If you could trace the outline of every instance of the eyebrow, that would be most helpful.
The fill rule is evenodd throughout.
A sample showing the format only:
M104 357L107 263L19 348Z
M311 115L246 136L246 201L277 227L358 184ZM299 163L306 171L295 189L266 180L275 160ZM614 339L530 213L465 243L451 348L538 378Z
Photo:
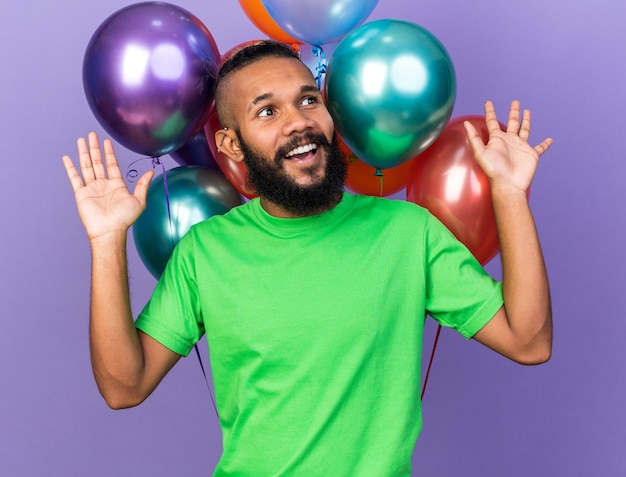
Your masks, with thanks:
M256 105L261 102L272 98L275 95L272 93L265 93L256 97L252 100L251 105L252 106ZM300 89L300 93L311 92L320 93L319 89L315 86L311 85L303 85Z

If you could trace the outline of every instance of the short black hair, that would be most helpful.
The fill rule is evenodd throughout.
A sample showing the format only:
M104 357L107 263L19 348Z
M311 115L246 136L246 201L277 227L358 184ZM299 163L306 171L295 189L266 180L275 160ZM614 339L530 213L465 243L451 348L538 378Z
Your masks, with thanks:
M291 45L272 40L261 40L247 45L236 51L221 65L215 85L214 94L216 111L221 124L223 125L226 117L222 104L223 88L220 87L226 77L255 62L268 57L276 57L293 58L301 61L297 45Z
M221 66L218 75L218 81L224 77L250 64L267 57L290 57L300 60L300 56L296 45L292 46L287 44L272 40L264 40L249 44L235 51Z

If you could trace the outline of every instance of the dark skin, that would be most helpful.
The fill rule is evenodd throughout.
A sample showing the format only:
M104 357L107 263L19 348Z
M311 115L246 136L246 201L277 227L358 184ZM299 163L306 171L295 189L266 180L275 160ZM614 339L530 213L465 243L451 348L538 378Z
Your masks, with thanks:
M268 158L268 167L273 167L269 160L295 135L301 135L308 131L323 135L331 143L334 131L333 122L314 79L306 67L298 59L269 57L258 61L233 74L227 79L225 100L228 105L227 128L216 132L215 139L221 150L233 160L239 162L245 159L235 129L239 130L241 135L257 154ZM318 147L309 150L300 157L284 161L284 171L300 186L306 187L322 180L327 158L324 148ZM266 198L260 197L261 202L266 212L279 217L294 217L291 213ZM307 149L316 145L302 144Z
M126 239L128 230L145 208L147 191L153 172L148 172L139 179L132 194L126 187L110 141L105 139L103 156L96 133L89 133L88 141L83 138L78 139L79 172L68 155L63 160L92 250L92 275L90 321L90 336L92 367L99 389L109 406L119 408L134 406L144 401L181 357L134 327L129 298L126 257ZM536 230L528 202L527 193L536 170L539 157L553 144L549 137L534 147L528 143L530 131L530 111L521 111L519 101L512 101L505 132L501 130L491 102L485 102L485 115L490 138L485 145L471 124L466 124L467 135L477 161L489 177L502 257L504 305L474 339L503 355L521 364L537 364L547 361L551 355L552 321L548 280ZM307 130L322 134L330 141L334 131L333 123L310 73L302 63L293 58L265 58L232 74L228 81L225 100L230 107L229 127L216 133L216 142L232 160L243 161L243 153L233 128L238 128L243 138L261 156L270 158L295 135ZM304 142L285 163L284 170L303 188L323 178L326 155L324 149ZM260 196L262 207L269 213L278 217L295 217L275 203Z

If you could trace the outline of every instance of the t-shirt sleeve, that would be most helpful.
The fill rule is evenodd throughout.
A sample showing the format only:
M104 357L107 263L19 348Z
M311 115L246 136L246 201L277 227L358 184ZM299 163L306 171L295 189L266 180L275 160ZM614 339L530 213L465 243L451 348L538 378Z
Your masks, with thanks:
M175 249L149 301L143 309L135 323L136 328L147 334L174 352L183 356L187 356L195 344L204 335L204 327L196 282L196 277L193 256L193 241L189 236L185 236Z
M433 216L429 216L428 224L425 230L425 244L427 251L425 256L426 284L426 307L428 314L441 324L455 329L468 340L490 321L503 304L502 289L501 284L488 275L480 264L463 244L459 242L447 228Z

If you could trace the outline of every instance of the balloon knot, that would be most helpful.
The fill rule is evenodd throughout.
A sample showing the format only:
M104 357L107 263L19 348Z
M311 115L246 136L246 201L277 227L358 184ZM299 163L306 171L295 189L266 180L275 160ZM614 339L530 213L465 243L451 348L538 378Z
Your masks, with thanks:
M374 175L379 177L383 177L383 172L380 168L376 168L376 170L374 174Z
M318 62L316 67L317 73L316 80L318 88L321 89L321 84L322 76L326 73L327 69L326 61L324 53L322 48L318 45L314 45L311 50L313 55L317 57Z

